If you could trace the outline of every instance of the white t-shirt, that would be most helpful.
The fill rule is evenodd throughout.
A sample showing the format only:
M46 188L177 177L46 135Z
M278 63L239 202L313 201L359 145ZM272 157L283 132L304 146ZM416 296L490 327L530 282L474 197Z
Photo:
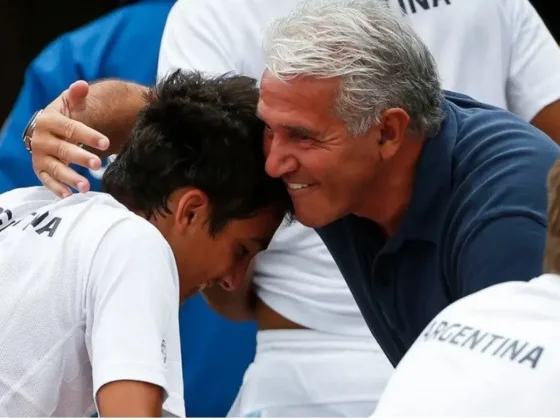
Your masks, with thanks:
M445 88L469 94L482 101L510 109L529 121L544 107L560 98L560 50L540 18L527 0L443 0L438 2L429 2L427 11L416 1L414 10L405 1L406 18L432 51L438 64ZM160 77L175 69L193 69L220 74L231 71L260 79L265 66L262 45L263 31L274 19L288 14L302 0L179 0L171 10L164 32L160 53L158 73ZM256 257L255 280L258 295L264 302L283 316L311 329L342 334L361 335L370 334L338 269L320 238L313 230L296 223L277 232L268 250ZM391 7L400 11L399 0L389 0Z
M425 329L401 361L382 396L374 417L442 416L449 417L493 417L497 416L544 417L560 417L560 399L558 395L560 384L560 276L547 274L527 282L511 282L499 284L457 301L439 314Z
M88 416L95 412L95 395L104 384L119 380L134 380L157 384L166 391L164 410L173 415L184 416L183 390L178 320L179 294L177 269L171 249L157 229L147 221L135 215L108 195L99 193L76 194L62 201L43 188L33 187L9 191L0 197L0 416L17 417L71 417Z

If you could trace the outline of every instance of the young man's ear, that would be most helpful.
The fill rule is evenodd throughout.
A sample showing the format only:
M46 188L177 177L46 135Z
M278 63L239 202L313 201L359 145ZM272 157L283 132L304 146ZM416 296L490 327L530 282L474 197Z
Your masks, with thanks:
M175 224L177 228L184 232L194 227L197 228L207 223L209 208L209 203L207 195L199 189L189 188L177 193L174 215L175 213Z

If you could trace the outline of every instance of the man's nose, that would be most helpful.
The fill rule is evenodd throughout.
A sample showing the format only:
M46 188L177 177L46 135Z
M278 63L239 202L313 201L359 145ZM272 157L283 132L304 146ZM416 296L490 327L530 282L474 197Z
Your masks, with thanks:
M265 169L268 175L274 178L280 178L297 170L298 164L297 159L290 153L286 144L279 136L275 134L265 141L265 146L264 150L266 158Z

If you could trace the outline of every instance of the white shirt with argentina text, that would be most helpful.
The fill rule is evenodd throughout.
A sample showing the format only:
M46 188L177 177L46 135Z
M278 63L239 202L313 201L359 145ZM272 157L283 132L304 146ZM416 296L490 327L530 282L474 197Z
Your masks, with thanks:
M560 417L560 399L558 395L560 384L560 276L548 274L526 282L510 282L496 285L459 300L444 310L427 326L397 367L382 396L374 417L442 416L449 417L484 416Z
M109 195L98 193L79 194L60 200L43 188L33 187L9 191L0 197L0 417L72 417L89 416L96 411L95 396L102 385L119 380L143 381L161 386L165 392L164 410L173 415L184 416L183 390L178 321L179 294L176 264L169 245L153 225L129 211Z

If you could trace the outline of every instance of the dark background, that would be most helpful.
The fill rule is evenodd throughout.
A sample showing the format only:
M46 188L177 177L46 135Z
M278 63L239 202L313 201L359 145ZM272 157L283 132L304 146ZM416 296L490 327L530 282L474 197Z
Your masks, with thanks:
M116 8L120 2L116 0L96 0L88 1L66 0L0 0L0 63L0 86L2 93L0 97L0 127L7 116L16 98L23 80L24 70L36 55L50 42L63 33L73 30Z
M0 85L2 93L0 100L0 127L7 116L16 98L22 82L24 70L33 58L51 41L59 35L74 29L87 23L123 4L131 3L135 1L103 0L84 1L70 0L0 0L0 55L2 64L0 68ZM557 40L560 41L560 16L552 10L552 4L557 2L553 0L535 0L531 1Z

